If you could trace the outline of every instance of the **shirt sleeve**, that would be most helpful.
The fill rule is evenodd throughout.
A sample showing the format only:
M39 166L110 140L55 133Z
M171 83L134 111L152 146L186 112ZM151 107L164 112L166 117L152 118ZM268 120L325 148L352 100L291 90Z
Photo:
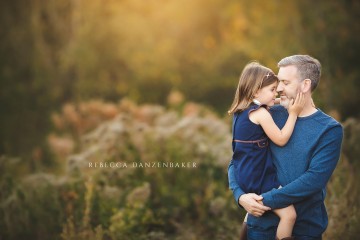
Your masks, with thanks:
M263 194L263 204L273 209L283 208L290 205L298 202L324 189L336 166L340 156L342 139L343 139L343 131L342 126L338 124L328 130L321 138L313 154L307 171L297 179L285 186L279 189L274 189Z
M233 161L235 160L231 160L228 167L228 174L229 188L232 190L234 198L239 207L243 207L239 204L239 199L241 195L245 194L245 193L240 187L236 181L235 175Z

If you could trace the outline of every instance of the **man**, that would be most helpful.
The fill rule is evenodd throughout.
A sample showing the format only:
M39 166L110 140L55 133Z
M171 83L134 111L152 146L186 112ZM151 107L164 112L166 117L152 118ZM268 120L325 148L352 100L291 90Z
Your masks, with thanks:
M321 240L328 223L328 218L324 203L326 192L326 185L336 166L339 159L343 134L342 126L335 120L313 106L312 95L319 82L321 73L321 65L319 61L307 55L295 55L282 59L278 64L279 69L278 76L280 82L277 89L280 95L280 106L273 106L270 111L275 122L281 130L284 125L288 116L287 108L290 100L295 99L297 92L304 92L306 102L302 112L300 113L290 140L283 148L271 143L270 147L273 159L282 188L274 189L259 196L253 193L244 193L235 180L232 160L228 167L229 187L233 192L235 199L249 214L247 221L248 229L247 240L274 240L279 219L270 209L282 208L294 204L297 214L296 223L293 230L293 236L299 240Z

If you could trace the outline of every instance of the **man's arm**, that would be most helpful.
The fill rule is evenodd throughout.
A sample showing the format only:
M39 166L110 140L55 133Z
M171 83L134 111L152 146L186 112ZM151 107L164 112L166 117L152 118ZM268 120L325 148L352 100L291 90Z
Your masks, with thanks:
M245 194L245 193L240 187L236 181L235 175L233 161L235 160L231 160L228 166L228 176L229 188L232 190L235 201L239 204L240 208L241 206L238 202L239 199L241 195Z
M343 135L343 131L341 125L336 125L336 126L328 130L324 135L313 155L308 169L305 173L295 180L287 185L279 189L274 189L266 193L262 194L263 198L263 203L273 209L282 208L295 203L301 201L326 187L326 185L332 174L336 166L340 156L341 146Z
M244 208L247 212L254 216L259 217L266 211L271 209L268 207L262 205L264 204L259 203L263 198L260 196L253 193L246 194L241 188L236 181L233 163L234 159L233 161L232 159L228 167L228 174L229 188L232 190L235 200L239 206Z

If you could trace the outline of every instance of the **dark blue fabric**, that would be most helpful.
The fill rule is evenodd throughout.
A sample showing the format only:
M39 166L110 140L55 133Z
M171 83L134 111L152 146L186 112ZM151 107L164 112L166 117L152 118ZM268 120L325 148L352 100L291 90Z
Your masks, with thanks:
M276 233L277 229L276 227L270 228L265 231L263 229L259 229L255 226L249 225L248 223L247 228L248 226L247 233L247 240L275 240Z
M251 105L249 108L239 113L234 113L233 126L233 139L236 140L247 141L245 142L239 142L233 141L233 158L236 181L243 190L247 193L253 193L260 194L268 191L274 188L278 188L280 185L277 179L275 168L273 164L269 147L269 141L262 127L250 121L249 117L249 113L261 107L267 107L265 106Z
M248 224L247 235L247 240L275 240L276 233L277 229L276 227L272 227L265 230L261 229L263 228L258 228L257 226L253 226ZM305 236L294 235L295 239L298 240L322 240L322 238L321 236L317 237Z

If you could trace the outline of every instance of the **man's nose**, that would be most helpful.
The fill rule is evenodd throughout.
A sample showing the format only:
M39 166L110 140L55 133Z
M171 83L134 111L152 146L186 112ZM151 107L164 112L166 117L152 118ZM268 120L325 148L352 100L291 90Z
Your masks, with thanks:
M276 91L279 92L279 93L283 91L283 87L281 82L280 82L277 87Z

